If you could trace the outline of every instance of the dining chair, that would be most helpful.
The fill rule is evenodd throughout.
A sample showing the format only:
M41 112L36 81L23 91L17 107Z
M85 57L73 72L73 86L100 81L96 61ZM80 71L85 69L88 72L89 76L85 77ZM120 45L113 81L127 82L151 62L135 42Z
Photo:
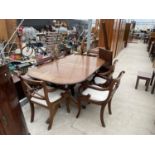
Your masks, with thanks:
M81 86L79 88L79 95L78 99L79 107L80 107L78 113L76 117L78 118L80 114L81 110L81 106L82 106L81 102L83 101L87 103L90 103L95 104L101 106L100 113L100 118L102 126L105 127L104 118L104 110L107 104L108 106L109 115L110 114L112 114L111 108L111 104L113 96L118 88L120 84L120 81L122 77L125 72L126 71L121 71L117 78L111 80L111 83L106 87L101 87L97 85L85 83L81 84Z
M97 72L93 79L93 83L100 86L103 86L108 83L110 79L112 79L113 74L115 70L116 65L118 61L117 59L112 63L114 64L110 66L108 70L104 72L100 72L99 70L98 74Z
M47 86L45 82L44 81L40 81L32 79L27 76L23 76L19 77L21 78L23 89L26 96L30 104L31 112L31 122L35 121L34 120L35 111L34 106L36 104L47 109L48 109L49 113L49 117L47 123L49 123L48 130L51 129L53 122L54 117L59 107L61 102L65 99L66 93L65 91L60 89L55 89L57 88Z
M106 63L105 66L105 67L110 65L111 66L112 65L113 53L113 52L104 48L99 47L99 58L104 59Z

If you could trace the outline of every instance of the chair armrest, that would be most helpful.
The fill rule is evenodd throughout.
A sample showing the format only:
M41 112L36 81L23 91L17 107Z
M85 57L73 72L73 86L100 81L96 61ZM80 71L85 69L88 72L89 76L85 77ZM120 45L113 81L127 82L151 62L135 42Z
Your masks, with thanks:
M43 100L45 100L45 97L38 93L34 93L38 95L39 96L31 95L31 97L32 97Z
M104 72L100 72L96 73L104 76L109 76L109 73L110 75L113 71L111 67L108 71Z
M95 77L93 78L98 77L100 77L107 80L108 80L112 79L106 76L98 73L97 73Z
M105 87L104 88L108 86L112 79L112 78L105 76L104 76L100 74L95 74L97 75L93 78L92 83L101 87ZM107 81L103 84L98 84L95 82L95 78L98 77L105 79Z
M104 90L109 90L109 87L104 87L104 88L99 86L99 85L93 83L93 85L89 83L85 83L81 84L81 85L78 90L79 93L83 92L81 91L87 88L91 88L97 90L106 91Z
M42 95L36 91L35 91L31 94L32 95L30 96L35 98L44 100L45 98L46 97ZM35 96L35 94L36 94L36 95ZM39 96L36 96L37 95Z
M101 91L105 91L109 90L109 87L106 87L104 88L97 85L88 85L87 88L89 88Z
M36 84L43 84L45 82L38 80L33 80L30 76L26 75L22 76L20 76L20 79L23 79Z

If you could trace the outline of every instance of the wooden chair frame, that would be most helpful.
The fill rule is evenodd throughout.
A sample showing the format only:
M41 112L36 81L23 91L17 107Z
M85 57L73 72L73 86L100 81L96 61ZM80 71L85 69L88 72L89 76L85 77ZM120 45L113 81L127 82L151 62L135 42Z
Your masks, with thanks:
M36 104L43 107L48 109L49 111L49 118L47 122L49 123L48 130L51 129L53 122L54 117L57 111L60 106L60 103L66 98L67 94L67 92L61 93L61 98L54 102L50 102L48 95L49 92L52 92L56 90L56 88L52 88L50 89L47 87L45 82L43 81L34 80L23 76L21 76L21 79L24 92L27 97L30 104L31 112L31 122L35 121L34 120L34 117L35 113L34 104ZM45 106L31 100L32 97L37 99L44 100L46 101L47 105L48 106ZM37 92L38 88L40 89L43 88L44 96L43 96Z
M108 76L106 77L111 77L113 74L115 70L116 65L118 61L117 59L115 60L114 61L112 65L108 67L108 71L104 72L98 72L99 75Z
M110 66L108 71L104 72L100 72L96 73L96 74L93 78L92 82L97 85L103 87L107 86L113 77L112 77L115 70L116 64L118 61L117 59L116 59L113 64L114 65ZM95 78L98 77L108 80L107 81L107 82L103 84L99 84L95 83Z
M94 85L89 85L88 83L84 83L80 86L78 91L80 95L79 95L78 99L78 103L80 104L79 106L80 108L76 117L78 118L80 114L81 108L81 104L82 106L81 102L83 101L87 101L85 102L94 104L99 105L101 106L100 113L100 118L102 126L105 127L104 118L104 110L107 104L108 104L108 108L109 114L112 114L111 107L111 103L113 96L118 88L120 84L120 81L122 77L125 72L126 71L124 71L120 72L120 73L116 79L112 79L110 84L108 85L110 86L105 87L105 88L93 86ZM109 93L107 99L104 101L91 100L90 97L92 96L88 95L87 96L82 94L82 93L85 89L89 88L100 91L109 91Z

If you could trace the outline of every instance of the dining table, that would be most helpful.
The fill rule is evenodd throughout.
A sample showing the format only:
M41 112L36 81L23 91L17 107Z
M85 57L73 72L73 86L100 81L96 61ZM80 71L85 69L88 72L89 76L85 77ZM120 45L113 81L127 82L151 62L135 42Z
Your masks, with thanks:
M102 59L98 57L95 57L84 55L71 54L60 59L57 59L53 61L36 67L32 67L28 69L28 71L27 75L28 75L33 78L40 80L41 80L55 84L62 85L71 85L75 84L80 83L86 80L101 67L105 64L105 61Z
M85 81L101 68L105 63L105 60L98 57L88 56L86 55L72 54L59 59L57 59L51 62L38 66L29 68L27 74L29 76L32 78L40 80L51 83L57 85L62 85L69 89L74 87L70 87L75 85L81 83ZM77 103L77 101L74 96L74 91L71 89L71 93L69 97L74 103Z

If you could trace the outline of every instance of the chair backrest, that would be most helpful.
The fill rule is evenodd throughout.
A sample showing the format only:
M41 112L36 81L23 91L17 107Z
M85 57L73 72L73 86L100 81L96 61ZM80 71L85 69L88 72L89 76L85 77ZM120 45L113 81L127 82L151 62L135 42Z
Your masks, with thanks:
M125 74L125 71L121 71L116 79L114 79L116 83L116 88L118 88L119 87L122 76Z
M106 62L107 67L109 64L109 66L112 65L112 56L113 58L112 53L113 55L112 51L104 49L105 48L99 48L99 58L104 59Z
M110 79L111 78L115 70L117 62L118 62L117 58L116 61L115 59L112 65L109 69L109 70L111 73L109 75Z
M40 81L29 78L31 77L25 76L20 76L20 77L22 84L22 85L24 92L28 99L31 104L31 99L32 97L38 99L42 100L46 100L47 102L47 107L49 103L48 92L46 87L46 83L44 81ZM44 95L37 92L39 89L43 89L43 91Z
M109 86L109 89L110 91L108 99L111 99L118 88L120 84L121 79L123 75L125 72L126 71L121 71L117 77L117 78L111 80L111 82Z

